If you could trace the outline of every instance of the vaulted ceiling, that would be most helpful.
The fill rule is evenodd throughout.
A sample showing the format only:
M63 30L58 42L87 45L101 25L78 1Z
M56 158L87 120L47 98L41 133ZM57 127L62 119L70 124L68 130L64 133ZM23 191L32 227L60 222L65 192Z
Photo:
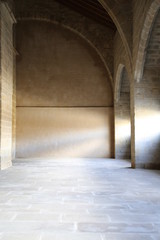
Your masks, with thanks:
M113 29L117 29L116 28L112 20L106 11L98 1L99 0L55 0L60 3L61 3L70 8L80 13L81 14L86 16L98 22L99 23L109 27Z

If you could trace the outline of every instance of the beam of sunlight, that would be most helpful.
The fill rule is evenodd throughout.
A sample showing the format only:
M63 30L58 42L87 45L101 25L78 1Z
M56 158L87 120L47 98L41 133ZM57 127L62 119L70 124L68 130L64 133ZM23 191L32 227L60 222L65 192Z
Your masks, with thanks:
M17 110L17 156L20 157L28 157L54 156L59 154L61 158L67 155L66 154L70 157L74 156L78 157L91 155L93 158L94 154L96 157L101 156L105 157L110 156L113 146L112 136L113 134L112 124L113 120L113 110L104 108L94 108L81 108L75 109L69 108L53 109L49 108L45 109L44 108L22 109Z
M131 135L131 125L129 120L119 119L121 120L117 120L116 124L115 135L116 133L116 138L119 142L120 141L123 139L129 139Z
M144 141L151 140L155 139L160 138L160 113L157 111L150 110L148 111L141 111L138 115L135 122L136 130L136 137L137 141Z
M35 138L29 141L25 139L19 139L18 143L21 153L25 155L25 154L33 156L40 156L44 157L49 155L50 156L56 156L54 157L62 156L77 157L81 157L82 154L87 157L91 155L93 156L97 156L101 153L102 157L106 157L110 154L111 143L107 141L108 138L110 134L108 129L101 127L103 128L91 129L93 130L73 131L73 130L67 133L55 134L50 133L50 136L47 136L40 139L37 137L33 137Z

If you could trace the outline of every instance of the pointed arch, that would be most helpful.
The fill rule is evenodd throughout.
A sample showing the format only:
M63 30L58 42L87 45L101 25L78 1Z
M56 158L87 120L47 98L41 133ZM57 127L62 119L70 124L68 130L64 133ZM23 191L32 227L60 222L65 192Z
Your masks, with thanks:
M154 0L149 9L143 25L143 28L141 34L138 50L138 53L135 68L134 75L134 79L138 82L140 82L142 78L143 74L145 59L146 57L147 47L151 32L154 21L158 12L160 8L160 0Z
M132 55L131 51L132 45L132 28L130 23L128 27L128 23L129 19L127 19L126 15L123 14L121 10L118 6L117 3L109 3L105 0L98 0L110 16L114 23L119 33L121 38L124 45L124 47L126 52L126 56L128 59L129 64L131 69L132 69ZM129 5L130 3L128 2L127 4ZM123 24L126 24L124 27ZM130 9L132 8L127 7ZM116 7L114 6L115 4L116 6ZM127 35L126 33L127 31Z
M119 65L116 75L116 79L114 93L114 98L115 102L118 102L120 97L121 82L122 76L123 71L125 66L123 64L119 64Z

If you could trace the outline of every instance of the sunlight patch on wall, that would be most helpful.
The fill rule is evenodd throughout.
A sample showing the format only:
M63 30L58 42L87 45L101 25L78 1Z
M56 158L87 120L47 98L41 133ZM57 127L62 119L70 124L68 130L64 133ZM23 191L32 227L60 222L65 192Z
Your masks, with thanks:
M137 115L136 122L135 120L136 130L136 138L139 143L143 143L143 141L151 141L155 139L160 138L160 112L152 110L141 110Z
M119 141L122 141L122 139L130 139L131 129L130 121L121 119L117 119L116 122L117 122L116 129L116 137L119 143Z

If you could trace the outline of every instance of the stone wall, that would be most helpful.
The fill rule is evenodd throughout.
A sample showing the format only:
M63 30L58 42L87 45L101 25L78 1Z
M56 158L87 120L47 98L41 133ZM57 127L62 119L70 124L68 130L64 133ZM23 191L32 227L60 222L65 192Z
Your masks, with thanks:
M135 116L135 129L136 157L135 155L136 161L136 167L156 168L160 168L160 122L160 10L157 16L153 25L147 48L144 70L143 76L140 82L136 82L135 89L135 109L136 107Z
M94 48L99 55L108 72L106 76L111 81L114 88L115 100L120 87L116 81L117 73L120 65L125 66L131 86L130 99L132 126L132 158L133 166L150 167L158 167L159 163L158 156L158 147L159 143L158 136L158 126L156 123L159 112L158 108L159 104L159 90L158 86L159 82L159 62L156 63L155 57L159 58L158 54L159 48L159 43L155 36L160 33L157 26L153 31L150 39L153 38L153 42L148 40L150 35L154 19L160 5L160 0L135 0L131 2L120 1L118 6L117 1L99 0L109 13L119 31L115 34L113 30L99 24L71 10L55 1L47 0L48 1L37 0L15 0L16 6L16 16L19 21L32 19L45 21L59 24L67 27L79 34ZM2 93L1 110L1 137L3 140L0 147L6 148L5 139L11 139L10 130L12 128L12 154L14 157L15 133L15 88L13 88L13 94L11 94L12 90L12 83L15 87L15 81L9 84L3 80L6 78L11 79L12 66L7 73L7 78L5 75L5 61L9 61L9 67L14 58L11 53L11 57L3 57L6 51L9 55L10 43L4 45L4 40L8 38L12 40L10 27L13 23L9 22L9 18L13 20L8 10L1 7L1 39L3 40L1 46L1 88L5 87ZM142 140L143 133L138 129L143 118L143 123L149 121L150 124L152 119L147 116L152 115L156 116L152 120L157 129L155 135L151 137L155 131L152 127L152 135L149 131L145 132ZM8 0L9 7L14 11L13 0ZM4 111L4 102L10 103ZM144 149L150 150L146 157L144 153ZM10 112L12 112L12 117L7 123L6 119L10 118ZM2 95L6 90L7 98ZM10 140L6 140L9 148L10 144ZM9 150L4 150L4 156ZM151 113L146 109L153 109ZM147 60L145 62L145 56L147 56ZM7 128L4 124L9 124ZM154 52L156 47L156 56ZM4 114L7 108L8 112ZM12 126L9 126L12 120ZM4 23L7 24L4 28ZM7 15L11 17L6 17Z
M13 42L13 28L12 30L14 19L7 4L1 2L0 5L0 25L1 23L0 32L1 45L0 48L0 75L1 83L0 81L1 91L1 106L0 104L1 112L1 160L0 158L1 164L1 169L4 169L10 166L11 166L12 154L12 107L13 85L13 79L14 65Z
M14 64L13 67L13 88L12 103L12 159L16 158L15 157L16 149L16 49L14 49L13 64Z
M154 48L157 48L157 58L159 58L158 53L159 52L158 47L160 44L155 36L151 35L151 31L153 28L153 24L157 11L160 6L160 0L149 0L140 2L135 0L132 4L133 10L133 30L132 67L130 68L128 64L124 43L120 38L119 34L116 33L114 45L114 77L115 99L117 98L120 86L116 80L118 69L121 64L125 66L130 80L131 90L130 94L131 124L132 135L131 139L132 165L134 167L159 168L158 158L159 152L158 148L159 144L158 135L159 128L157 124L159 114L158 109L159 102L158 97L159 91L158 86L159 82L158 75L159 75L158 68L160 68L157 62L155 65L155 52ZM154 35L159 34L158 26L154 31ZM153 64L148 67L146 65L148 61L153 61ZM153 39L152 46L150 42L148 46L149 39ZM148 123L151 125L150 130L147 130ZM149 115L157 115L154 117L149 117ZM151 52L147 47L151 48ZM146 61L145 67L143 66ZM152 107L153 113L151 110ZM116 138L115 143L116 145Z
M133 66L135 71L136 69L136 63L139 51L141 50L139 45L142 37L144 41L143 42L141 48L146 47L145 44L146 39L145 38L149 36L145 36L145 32L143 31L145 27L149 27L149 24L144 26L145 20L152 3L157 1L153 0L144 0L138 1L140 0L134 0L132 5L133 7ZM150 16L149 15L149 20L152 20L152 14L154 14L154 12L153 10ZM146 30L148 30L147 28Z
M131 123L130 116L130 84L125 67L123 67L120 78L120 87L119 91L120 91L118 99L116 99L114 107L115 107L115 158L118 159L131 159L131 126L130 121Z
M131 66L132 56L132 45L133 43L132 38L133 26L132 24L133 20L132 1L116 0L98 0L106 10L112 19L121 37L122 42L126 52L127 58L128 61Z
M120 36L118 32L117 32L115 36L114 43L114 70L115 68L114 77L114 105L115 127L115 158L126 159L130 159L131 157L131 127L130 106L130 84L132 76L130 65L129 61L128 60L126 51L123 44Z
M127 73L128 71L129 78L131 78L132 72L129 60L128 61L127 53L125 49L124 45L120 36L118 32L116 32L116 34L114 38L114 91L117 91L116 86L117 82L116 81L117 71L120 64L124 65L126 69Z

